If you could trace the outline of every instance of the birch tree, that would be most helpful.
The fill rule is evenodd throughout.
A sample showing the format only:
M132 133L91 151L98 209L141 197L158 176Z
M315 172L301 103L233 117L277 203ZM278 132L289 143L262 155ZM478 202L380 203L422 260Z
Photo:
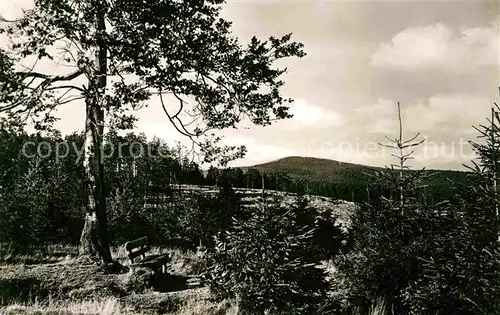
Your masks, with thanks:
M273 67L277 59L305 56L302 44L291 42L291 34L261 40L254 37L244 46L231 34L231 23L219 17L224 0L34 0L34 7L17 20L1 23L0 32L10 42L0 49L0 110L10 117L31 122L40 129L52 126L55 120L55 111L68 103L85 103L85 152L83 161L86 172L86 214L80 249L80 254L95 254L104 262L112 262L107 235L106 200L104 189L104 159L102 152L105 122L123 128L132 128L136 119L133 112L155 100L165 114L166 120L180 133L190 139L206 162L217 160L222 164L244 155L244 147L223 147L215 131L235 127L244 118L257 125L266 126L276 120L289 118L288 105L291 101L281 94L282 76L287 70ZM52 71L44 71L48 62L53 62Z

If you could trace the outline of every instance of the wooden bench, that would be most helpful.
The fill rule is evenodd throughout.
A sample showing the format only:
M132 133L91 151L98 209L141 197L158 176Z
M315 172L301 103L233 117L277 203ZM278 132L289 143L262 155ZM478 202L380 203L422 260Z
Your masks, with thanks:
M148 243L148 237L142 237L132 241L127 242L125 245L127 252L129 260L131 266L142 266L152 268L156 271L160 271L162 273L166 273L166 266L171 257L167 254L163 255L146 255L149 250L151 249Z

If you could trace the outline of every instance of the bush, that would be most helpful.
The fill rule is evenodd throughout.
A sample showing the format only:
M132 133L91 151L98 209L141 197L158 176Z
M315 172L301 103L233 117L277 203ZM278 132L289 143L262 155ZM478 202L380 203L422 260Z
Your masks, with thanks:
M367 312L371 304L379 298L383 298L395 314L437 314L481 314L480 309L491 308L486 305L493 301L487 297L492 296L495 280L495 268L500 267L482 250L490 247L485 243L480 245L482 237L470 225L463 211L446 203L442 203L430 206L416 205L406 208L404 215L389 201L361 206L353 223L350 236L352 245L351 252L339 260L339 270L344 278L348 310L359 308Z
M476 185L456 188L457 196L448 202L432 203L419 194L418 188L422 178L418 173L411 174L403 172L406 168L404 164L411 154L397 156L401 162L401 172L394 172L392 168L378 173L376 178L394 189L394 195L399 196L395 201L379 197L359 206L350 233L351 252L339 260L339 270L343 280L347 310L358 309L367 312L371 303L382 297L393 314L412 315L431 314L435 315L456 314L470 315L483 314L498 314L500 307L500 254L498 216L496 209L498 201L495 182L498 175L498 168L492 158L500 155L499 146L487 141L486 145L473 145L480 157L481 165L474 168L475 176L468 182ZM403 148L420 144L405 144L400 137L391 148ZM489 129L483 135L489 135Z
M218 299L233 298L239 300L242 308L250 312L260 312L269 311L273 314L314 314L316 309L325 298L329 286L325 278L325 271L318 267L321 258L317 249L313 245L316 222L307 223L301 218L306 210L300 206L291 209L283 207L278 199L270 205L264 206L256 211L247 219L235 219L231 228L225 233L217 238L215 248L208 252L206 265L202 274L203 280ZM310 211L309 216L314 217L315 213Z

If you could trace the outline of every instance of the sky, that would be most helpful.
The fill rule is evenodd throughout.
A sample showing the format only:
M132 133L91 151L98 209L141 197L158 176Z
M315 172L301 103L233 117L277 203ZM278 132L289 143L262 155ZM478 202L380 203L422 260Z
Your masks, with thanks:
M308 156L376 166L387 165L395 161L391 156L392 151L379 145L398 135L397 102L401 105L405 138L412 138L418 131L425 141L423 145L415 148L415 159L410 163L414 168L424 167L436 169L464 169L463 163L468 164L473 157L468 141L476 139L477 133L472 127L485 123L492 105L499 100L500 72L500 3L496 1L304 1L281 0L269 1L230 1L224 5L223 16L233 22L233 32L243 43L255 35L261 39L293 33L292 39L305 45L306 57L281 60L279 66L286 66L289 71L283 78L286 83L283 89L283 94L296 100L290 107L294 118L278 122L269 127L243 126L238 130L223 131L226 144L246 144L248 151L245 158L234 162L230 166L252 165L289 156ZM157 102L153 101L150 106L138 112L139 122L135 131L158 136L171 143L178 141L189 143L171 127ZM60 119L57 126L64 134L83 128L84 106L62 108L59 113ZM27 0L0 0L0 13L7 19L15 18L32 4Z

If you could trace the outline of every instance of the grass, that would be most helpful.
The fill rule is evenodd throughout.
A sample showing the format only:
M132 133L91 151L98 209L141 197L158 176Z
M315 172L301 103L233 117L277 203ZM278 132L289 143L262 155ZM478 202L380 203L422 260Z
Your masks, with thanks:
M53 315L57 314L62 315L142 315L157 314L149 312L136 311L123 305L118 299L113 298L109 298L104 300L98 300L78 302L70 302L56 301L48 303L14 304L0 310L5 315ZM233 302L227 301L216 303L205 301L198 301L187 301L186 304L176 311L168 314L175 315L235 315L240 314L239 308L237 304ZM373 306L368 314L355 314L358 315L387 315L385 305L382 301L378 301Z
M78 249L76 245L64 244L55 244L44 246L31 246L22 250L11 243L0 243L0 266L17 265L17 264L28 265L33 265L59 263L70 263L78 254ZM161 247L152 247L149 254L169 254L172 258L172 265L176 267L179 274L188 274L193 272L191 269L196 266L199 259L194 251L182 251L178 249L173 249ZM122 264L127 265L128 263L127 252L123 246L116 246L111 248L112 257Z
M43 246L30 246L26 248L20 248L10 243L0 243L0 265L25 264L25 265L34 264L55 263L69 260L77 255L78 251L77 247L73 245L63 244L54 244Z
M383 299L378 299L372 306L370 310L370 315L383 315L387 314L386 307L386 305Z
M1 314L8 315L53 315L57 314L72 315L135 315L152 314L151 312L145 311L135 311L131 308L126 306L116 298L109 298L101 300L93 300L78 302L50 301L41 303L37 302L26 304L12 304L0 310ZM177 315L234 315L238 314L238 307L233 303L225 301L219 303L215 303L199 300L189 301L178 310L168 314Z
M36 301L32 303L16 304L12 304L4 308L3 311L5 315L10 314L24 314L29 315L33 314L42 315L56 314L81 315L114 315L137 314L125 309L116 298L108 298L103 300L93 300L77 302L71 302L48 300L49 301L40 302Z
M81 265L76 258L48 264L25 265L21 264L0 266L0 297L3 293L8 298L0 301L0 314L37 315L53 315L57 314L70 315L138 315L161 314L184 315L234 315L239 314L238 304L233 301L211 302L209 290L205 288L192 289L173 292L156 292L149 289L136 291L129 288L128 284L134 275L130 272L122 275L111 275L101 274L98 268L93 265ZM163 254L168 253L172 258L169 273L181 275L196 274L201 258L194 252L185 252L175 249L155 247L150 251L154 254ZM386 309L383 301L376 301L369 314L352 314L355 315L387 315ZM56 252L67 250L73 253L77 247L65 245L54 245L43 250L52 250ZM113 256L120 261L126 260L126 251L120 247L112 249ZM332 277L335 273L333 262L324 262L324 266ZM2 247L5 256L13 255L12 247L7 245ZM16 291L19 286L30 291Z
M233 301L212 302L207 288L182 290L177 292L158 292L152 291L157 289L138 287L136 281L142 282L142 278L131 272L119 275L105 274L97 267L79 258L77 246L64 244L32 247L22 249L9 243L0 243L0 315L15 314L51 315L55 314L80 315L100 314L133 315L145 314L202 315L234 315L239 314L238 304ZM168 274L184 277L198 274L202 259L196 252L160 247L152 247L150 254L169 254L171 258L168 270ZM111 248L113 258L124 265L128 265L126 249L122 246ZM342 206L338 203L324 198L311 197L312 202L327 210ZM245 194L251 203L260 197L260 189ZM327 262L327 269L333 269L332 262ZM350 212L342 208L345 213Z
M42 303L36 302L28 304L13 304L3 309L0 309L1 314L8 315L53 315L57 314L64 315L143 315L156 314L146 311L135 311L131 308L124 305L119 299L113 298L108 298L101 300L93 300L78 302L51 301ZM189 300L176 311L167 313L173 315L235 315L240 314L239 308L236 303L229 301L224 301L217 303L210 302L206 300ZM372 307L368 314L356 314L359 315L386 315L387 313L383 300L377 300Z
M44 247L32 247L21 251L11 244L0 244L0 314L69 314L155 314L159 313L178 314L223 314L229 303L215 304L208 301L208 292L200 292L195 289L185 290L170 288L166 291L183 290L176 292L155 292L151 281L157 281L150 277L149 273L141 273L140 269L135 268L124 274L105 274L99 267L77 257L77 247L69 245L55 245ZM181 280L198 273L201 259L194 251L154 247L150 250L150 254L169 254L171 258L168 270L168 277L162 281L170 286L181 285ZM126 249L120 246L111 249L113 257L121 263L128 265ZM59 257L65 257L62 261Z

